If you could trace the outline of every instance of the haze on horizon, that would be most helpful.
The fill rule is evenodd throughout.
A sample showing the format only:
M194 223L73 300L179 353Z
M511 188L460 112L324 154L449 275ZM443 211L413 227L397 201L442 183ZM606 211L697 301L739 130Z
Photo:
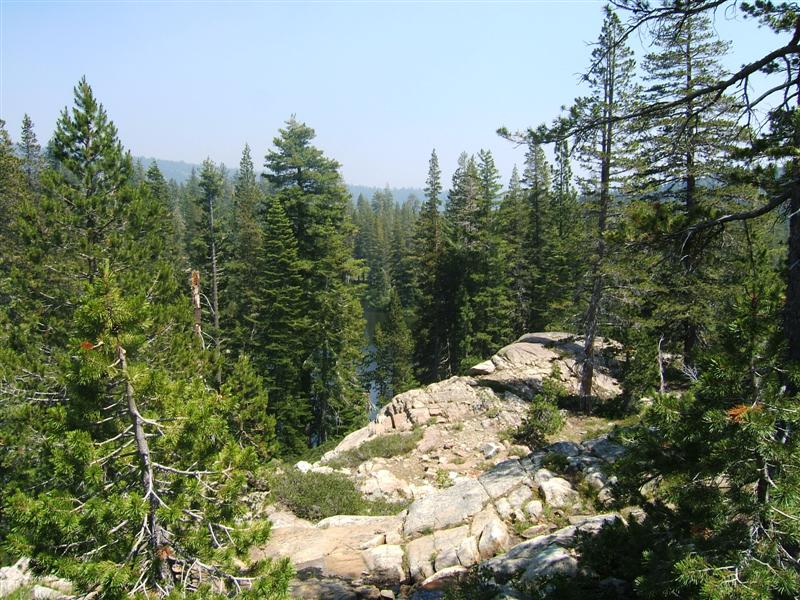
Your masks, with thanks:
M423 187L431 148L437 148L446 188L460 152L491 149L506 183L514 164L521 164L525 151L495 135L499 125L515 130L549 121L581 91L578 75L589 65L590 44L600 32L603 2L592 0L504 2L183 2L177 1L129 2L31 1L0 0L0 114L16 141L24 112L31 115L42 143L49 139L61 109L72 103L72 88L84 73L117 127L121 141L135 155L198 163L208 156L235 169L245 143L249 143L258 166L278 129L292 113L317 131L317 144L340 163L347 183L372 186ZM727 64L731 69L772 47L774 35L756 25L719 14L716 23L721 36L734 42ZM633 46L640 58L645 49Z

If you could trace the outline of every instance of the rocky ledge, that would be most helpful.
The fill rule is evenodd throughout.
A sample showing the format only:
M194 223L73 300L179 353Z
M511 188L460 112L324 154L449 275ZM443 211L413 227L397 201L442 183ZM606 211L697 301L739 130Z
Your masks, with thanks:
M255 551L253 556L289 556L299 573L293 594L306 598L388 598L401 591L434 598L447 583L478 563L490 568L499 584L513 577L532 579L558 572L572 572L576 567L574 540L578 532L595 532L604 524L621 516L612 513L596 514L595 506L606 504L613 498L605 467L619 456L623 449L602 436L580 442L562 441L534 451L509 441L507 431L521 422L529 400L540 391L543 379L556 374L569 392L578 392L580 343L567 333L529 333L472 369L468 377L456 377L396 396L369 425L352 433L317 463L297 463L296 469L326 473L337 471L348 474L368 497L410 501L407 510L390 517L335 516L314 524L272 507L273 533L269 544ZM354 467L340 467L343 458L372 439L415 430L420 439L412 451L401 456L369 459ZM596 352L607 360L597 367L595 394L604 399L620 394L620 386L607 369L617 348L607 340L599 340Z

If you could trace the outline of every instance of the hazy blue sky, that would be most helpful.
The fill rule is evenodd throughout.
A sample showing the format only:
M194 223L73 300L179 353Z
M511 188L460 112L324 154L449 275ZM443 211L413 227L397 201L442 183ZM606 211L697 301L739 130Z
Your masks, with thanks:
M22 1L0 0L0 113L16 140L23 112L32 115L40 141L49 139L60 110L72 101L72 87L84 73L119 130L123 144L135 154L197 163L207 156L236 167L245 141L250 144L258 165L280 126L292 113L316 129L318 145L342 164L347 182L366 185L423 186L431 148L437 148L447 185L459 152L491 148L506 181L515 162L520 163L524 151L495 136L500 125L518 129L552 119L563 105L580 93L577 74L588 65L589 46L600 30L602 2L591 0L508 2L166 2ZM721 13L716 20L720 35L735 42L730 68L776 45L776 36L748 21L729 21Z

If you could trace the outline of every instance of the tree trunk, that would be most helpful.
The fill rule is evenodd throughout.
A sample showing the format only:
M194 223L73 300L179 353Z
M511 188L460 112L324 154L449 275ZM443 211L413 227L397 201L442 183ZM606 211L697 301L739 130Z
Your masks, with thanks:
M664 336L662 335L659 340L657 358L660 380L659 392L663 394L667 391L666 383L665 368L665 363L662 348L664 340Z
M595 356L594 348L603 289L603 271L606 249L605 237L610 199L611 155L613 144L613 125L611 120L615 99L614 93L616 54L613 48L608 52L604 97L604 120L601 141L601 159L600 200L598 214L596 257L592 269L592 291L585 322L584 357L581 374L580 393L584 410L591 413L592 389Z
M215 230L214 207L213 199L209 197L209 215L210 237L211 268L212 274L212 305L214 329L215 352L217 365L216 368L216 380L218 387L222 382L222 376L220 352L220 339L221 335L220 328L218 290L218 273L216 249L215 236Z
M192 270L190 283L191 285L192 300L194 323L194 333L198 338L204 351L205 349L205 345L202 332L202 327L201 323L202 319L201 298L200 287L200 273L196 270Z
M794 158L791 164L791 186L789 196L789 230L787 260L787 288L784 319L784 327L787 344L787 358L791 366L800 366L800 159ZM787 393L794 394L798 392L797 385L787 377ZM800 147L800 129L796 128L794 132L794 148ZM798 95L800 92L800 74L795 85ZM798 96L796 110L800 110L800 95ZM800 30L800 18L796 23L796 28Z
M140 461L141 481L145 499L148 503L147 527L148 543L150 548L151 558L156 566L156 571L161 580L165 582L171 580L171 573L168 563L164 560L169 554L169 548L164 530L161 526L157 514L159 501L154 488L155 480L149 446L143 426L143 420L135 400L134 390L128 370L126 350L119 344L116 349L117 356L125 383L125 393L127 404L127 411L133 428L137 454Z
M694 102L690 99L685 106L686 149L685 158L685 175L684 179L685 191L684 209L690 222L694 221L697 205L696 179L695 166L697 121L698 117L694 113ZM692 54L693 44L692 32L694 27L691 15L686 15L685 25L686 29L685 63L686 75L685 81L686 93L690 94L694 89L693 66L693 58ZM683 324L683 344L684 364L692 365L698 338L698 326L688 317ZM688 279L692 274L693 267L691 257L687 256L681 256L684 277L687 278L686 285L690 286Z

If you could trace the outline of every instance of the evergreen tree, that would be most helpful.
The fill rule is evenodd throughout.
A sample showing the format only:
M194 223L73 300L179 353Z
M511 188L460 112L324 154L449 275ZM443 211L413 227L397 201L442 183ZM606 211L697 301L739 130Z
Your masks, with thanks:
M371 207L369 202L363 194L359 194L353 215L353 221L357 231L354 247L354 256L358 259L366 259L369 251L368 247L368 243L373 215Z
M199 269L205 262L206 253L202 243L203 219L201 192L198 175L195 168L192 168L188 180L181 186L178 201L183 222L185 226L184 230L183 247L188 264L193 269Z
M164 211L169 214L169 220L172 225L172 233L170 243L174 253L177 265L185 266L182 257L182 247L184 236L184 227L183 220L178 207L177 196L177 191L168 184L154 160L145 175L144 187L154 200L163 207Z
M758 192L738 185L736 208L704 214L721 185L705 187L696 181L689 211L685 203L693 185L686 178L678 188L664 190L664 205L647 210L633 206L634 228L678 232L682 251L690 250L692 263L706 260L706 251L724 226L729 271L722 269L725 286L719 296L703 297L715 313L698 321L708 334L709 348L693 357L695 380L687 392L657 395L639 425L622 436L630 450L618 467L622 489L646 510L644 524L618 528L604 548L621 548L618 556L603 556L606 567L624 556L625 570L616 572L632 582L638 596L660 598L792 598L798 596L798 481L797 404L800 354L800 212L800 161L795 157L800 140L796 105L785 103L770 113L770 133L757 140L751 152L763 162L756 170L737 174L744 182L757 181ZM618 118L631 119L643 115L674 115L674 108L694 106L687 128L713 117L724 94L759 70L780 80L770 93L796 94L797 42L797 7L789 3L759 2L741 5L744 11L792 41L725 78L697 86L694 91L671 102L658 100L643 109L619 113ZM671 26L674 37L680 40L688 16L703 18L724 2L666 2L657 6L636 2L622 2L633 9L634 25L662 21L656 32ZM781 206L788 209L787 268L778 274L769 241L768 224L758 220ZM684 144L677 177L689 175ZM650 304L645 310L664 313L662 306ZM675 67L677 72L686 64L681 60ZM746 109L754 108L745 96Z
M40 567L73 580L80 590L111 599L140 593L157 596L193 591L214 583L217 592L235 593L235 578L244 575L233 562L251 543L263 541L268 525L240 526L240 498L260 458L270 457L274 447L274 423L265 412L266 397L246 364L236 368L223 397L209 390L197 373L204 371L204 359L191 348L188 317L176 274L177 253L171 244L173 227L156 172L140 186L131 185L131 163L104 111L83 79L75 89L76 108L62 113L51 148L55 168L42 173L41 200L14 202L9 230L21 250L1 273L0 292L14 286L19 299L9 304L12 310L23 307L34 313L14 322L5 319L20 316L0 311L1 331L12 331L11 344L0 352L0 469L3 552L31 557ZM274 577L253 581L253 597L285 597L290 571L285 563L263 565L248 575L270 574ZM14 272L36 263L42 266L26 273L36 278L30 285L16 286L22 280ZM27 326L33 318L38 325L22 337L13 331Z
M478 244L480 216L483 211L481 204L483 199L477 164L473 156L469 156L463 151L458 160L458 166L453 175L452 182L445 213L448 226L448 235L451 242L461 247L462 252L473 251Z
M408 310L416 304L418 295L414 258L414 233L418 216L417 210L418 200L411 195L400 207L396 205L391 238L391 262L392 284L397 291L402 305Z
M480 216L480 220L486 223L490 222L492 214L496 207L499 195L502 188L502 184L500 184L500 175L496 167L491 151L485 150L479 150L477 165L481 191L479 208Z
M34 191L39 189L39 179L40 173L44 165L44 159L41 153L41 148L36 137L32 120L26 113L23 117L21 130L20 141L18 145L18 150L22 161L27 183L29 189Z
M228 329L227 336L230 340L231 349L238 354L244 353L253 354L257 330L260 326L262 304L260 290L264 264L264 249L265 241L262 225L263 201L261 191L258 186L249 146L245 144L235 184L233 219L228 246L229 252L225 265L227 284L226 288L227 296L224 312L228 321Z
M447 376L459 371L463 360L473 355L471 332L474 326L475 313L472 309L472 288L469 284L469 276L475 271L480 240L479 223L481 193L477 167L474 157L462 152L458 160L458 165L453 175L444 216L445 246L442 259L439 299L441 327L446 332L444 356Z
M99 265L107 257L111 244L109 240L121 222L130 198L125 192L125 185L133 174L130 154L124 152L118 140L116 126L108 119L105 109L97 102L86 79L82 78L74 89L75 105L70 114L65 107L57 123L50 150L57 167L43 182L47 196L54 199L54 210L60 211L62 235L59 241L64 245L64 251L74 257L81 257L80 278L91 282L99 271Z
M549 233L546 272L548 280L546 291L547 302L543 314L545 329L573 330L580 321L581 304L579 297L582 265L588 260L585 254L583 240L586 233L576 190L574 186L571 164L569 143L566 138L555 143L555 165L553 171L553 183L549 224Z
M385 404L394 396L414 387L416 383L413 376L412 365L413 343L410 331L405 321L404 311L397 291L392 289L384 321L377 324L375 330L373 359L375 363L374 378L377 384L380 403Z
M630 452L619 465L622 489L647 510L647 539L631 578L637 577L637 589L651 597L755 598L788 598L797 596L800 586L794 559L800 537L797 468L800 463L799 443L789 435L776 440L775 431L784 431L792 417L796 399L785 394L780 377L782 357L776 340L780 334L781 283L761 224L747 223L741 227L747 250L731 258L737 265L738 284L720 308L715 347L698 365L701 375L688 393L656 396L640 425L625 435ZM639 490L647 480L658 481L648 499ZM659 545L657 539L670 541Z
M528 331L530 299L530 287L527 283L530 268L527 239L529 215L518 167L514 165L506 194L502 197L497 216L497 227L500 237L506 241L508 248L506 263L504 269L509 280L509 290L513 305L511 320L511 329L518 336Z
M582 366L580 393L588 409L591 402L594 361L594 349L607 282L609 249L607 237L611 228L609 221L614 194L619 192L630 170L630 150L633 137L629 123L615 121L613 116L632 110L632 104L636 95L633 78L635 64L631 50L624 43L624 29L616 13L607 6L602 30L596 47L592 54L592 68L585 78L592 92L589 97L578 102L572 112L580 118L596 124L580 142L579 149L590 175L584 185L594 214L592 219L594 255L590 265L590 292L584 319L584 358Z
M528 223L525 239L527 261L530 265L525 278L528 289L525 295L529 303L522 312L527 313L524 325L526 330L538 331L544 329L544 314L547 308L547 301L549 277L547 259L550 238L551 188L552 183L550 166L547 161L542 146L529 142L523 173L522 184L526 198Z
M10 529L4 546L13 554L32 556L40 565L74 581L83 590L95 589L105 598L121 598L141 591L164 597L174 590L194 591L216 581L231 593L238 587L236 577L250 578L233 564L252 543L264 541L270 528L266 523L243 528L235 522L242 508L239 499L246 485L246 471L255 467L256 452L240 448L228 423L239 423L244 415L224 411L252 400L245 396L233 402L218 402L198 380L185 384L172 380L167 372L148 364L149 308L144 296L126 294L117 284L107 267L98 272L75 313L74 351L68 367L64 397L53 396L47 420L38 427L46 442L38 455L40 480L33 486L14 485L5 509ZM252 597L284 597L291 571L287 563L266 563L255 571L270 578L254 582ZM219 552L219 537L231 542L227 552ZM255 417L263 428L271 423Z
M300 453L309 443L309 427L312 421L312 407L302 378L304 362L309 355L311 328L307 313L304 312L303 277L305 270L299 258L297 245L290 223L281 203L274 198L268 202L264 222L262 255L257 262L260 272L258 279L254 281L257 301L254 305L256 317L253 322L252 351L255 364L266 380L270 398L270 411L276 418L276 430L282 453L291 455Z
M221 364L221 349L223 333L221 328L219 295L220 285L220 276L218 250L219 246L218 227L215 215L223 192L224 176L221 169L217 168L213 162L207 158L204 162L200 177L199 186L201 191L202 227L201 234L195 242L197 250L197 257L203 256L204 260L200 263L203 267L203 272L208 275L211 283L210 309L213 326L211 333L214 344L217 363L216 372L217 385L221 384L222 379Z
M11 270L15 265L14 256L20 252L19 243L15 238L13 224L22 204L27 198L31 186L25 184L27 175L24 169L24 163L15 154L11 139L5 127L5 122L0 119L0 239L5 250L0 258L0 272L3 276L3 283L8 282ZM8 308L11 289L3 290L3 306Z
M690 97L696 90L722 81L727 75L719 63L730 47L717 38L709 16L695 10L701 4L696 0L690 0L659 22L654 32L654 50L645 57L644 68L649 86L645 92L645 103L674 102L675 107L646 119L642 126L635 191L650 204L650 211L661 213L653 224L657 227L655 248L642 248L655 253L661 261L658 286L651 286L654 314L647 319L654 330L652 337L663 338L666 350L681 354L688 369L693 368L694 356L706 333L703 324L713 320L717 304L727 293L722 271L727 254L720 237L703 246L675 244L673 234L725 207L727 196L753 196L739 186L731 186L731 176L738 165L732 156L743 137L735 100L727 94L699 103Z
M510 251L510 245L501 235L497 211L501 187L499 174L490 151L481 150L478 155L477 167L480 193L477 228L479 232L479 243L475 252L474 265L468 277L468 286L471 290L472 304L471 311L474 315L467 345L471 352L460 358L460 370L466 369L490 356L499 348L510 342L514 336L513 323L513 298L511 290L511 281L506 267Z
M292 226L298 246L298 255L303 266L303 313L314 316L309 336L304 340L307 358L304 364L304 392L310 397L314 420L311 429L311 443L318 443L343 434L362 423L368 411L358 382L357 369L360 363L364 329L355 281L359 277L360 266L352 257L354 231L348 213L349 197L338 171L340 165L310 143L316 135L310 127L291 118L274 141L275 149L269 150L266 156L267 179L275 187L275 198L284 208Z
M440 213L441 173L436 153L433 149L430 160L425 192L426 199L421 209L414 236L416 279L419 291L419 301L415 318L416 337L415 360L418 380L425 383L439 380L443 374L442 367L446 343L446 332L443 319L443 298L442 279L444 243L442 229L442 218Z
M391 193L388 189L376 192L372 201L372 216L368 224L367 251L367 265L368 271L365 297L368 307L377 311L383 311L388 303L392 283L391 236L391 217L394 211L394 200Z

